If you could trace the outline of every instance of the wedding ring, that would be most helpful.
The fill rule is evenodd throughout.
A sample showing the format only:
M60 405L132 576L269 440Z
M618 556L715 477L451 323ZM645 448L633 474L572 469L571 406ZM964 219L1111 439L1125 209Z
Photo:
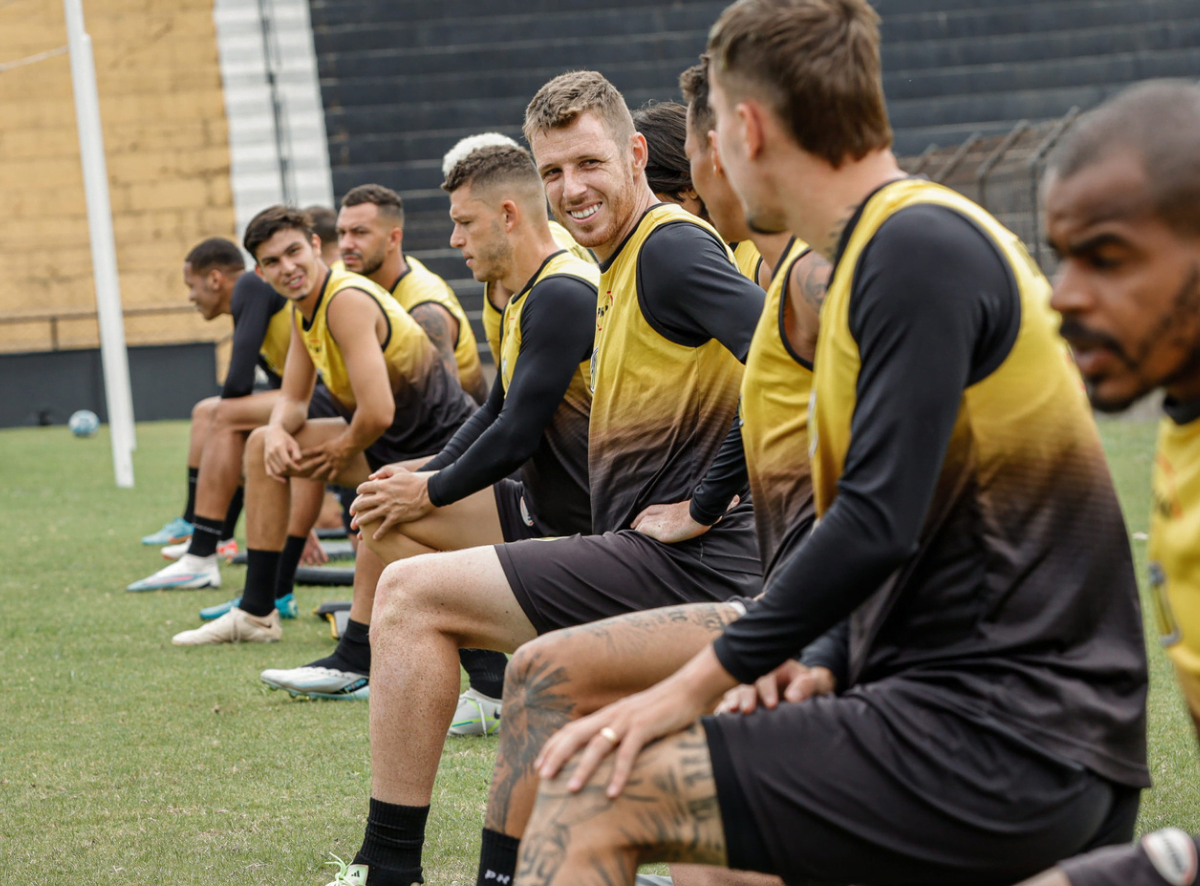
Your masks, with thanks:
M619 744L619 740L614 730L610 727L605 727L598 733L613 745Z

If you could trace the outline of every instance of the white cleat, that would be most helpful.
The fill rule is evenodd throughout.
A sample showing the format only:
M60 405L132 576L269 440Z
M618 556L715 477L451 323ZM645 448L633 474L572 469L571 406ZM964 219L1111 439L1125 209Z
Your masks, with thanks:
M138 592L157 590L219 588L221 584L220 572L216 555L201 557L185 554L175 562L167 566L145 579L133 583L127 586L127 591Z
M255 616L238 608L233 608L223 616L207 623L199 628L176 634L172 639L173 645L182 646L211 645L225 643L252 642L268 643L278 641L282 635L281 623L278 611L274 610L266 617Z
M175 561L187 554L190 547L190 539L178 544L167 545L159 550L164 559ZM238 544L233 538L219 543L217 547L217 555L223 558L229 564L238 553Z
M273 689L284 689L293 697L299 696L335 700L360 700L369 698L368 675L323 667L303 666L291 669L266 669L260 675L260 679Z
M501 701L482 694L469 687L460 697L448 734L452 736L486 736L495 734L500 730Z

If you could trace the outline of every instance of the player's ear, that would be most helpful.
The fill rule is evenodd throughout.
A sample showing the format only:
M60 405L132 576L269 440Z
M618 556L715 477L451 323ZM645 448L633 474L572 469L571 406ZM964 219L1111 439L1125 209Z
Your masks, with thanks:
M503 222L506 233L511 233L519 221L520 211L515 201L508 199L503 201L500 208L503 216Z
M745 145L747 158L751 160L757 159L763 150L765 133L767 122L763 106L752 100L747 100L738 104L735 109L738 117L742 137Z
M315 233L313 233L311 239L311 245L314 252L317 256L321 256L322 244L320 237Z
M389 243L399 249L402 243L403 237L403 230L399 225L395 225L390 229L389 236Z
M707 134L710 148L711 160L713 168L714 174L720 178L724 178L725 174L718 147L716 138L716 134L714 130L710 130Z
M632 159L633 168L635 175L644 171L648 162L648 147L645 138L641 133L636 132L631 136L630 143L630 152Z
M261 279L265 279L261 266L256 261L254 265L254 271L257 276Z

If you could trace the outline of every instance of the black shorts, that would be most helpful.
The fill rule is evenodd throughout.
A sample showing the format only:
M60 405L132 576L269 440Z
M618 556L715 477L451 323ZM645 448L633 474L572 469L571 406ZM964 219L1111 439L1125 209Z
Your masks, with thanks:
M440 445L430 452L411 452L406 448L406 444L401 438L408 432L403 428L391 426L363 452L372 473L385 465L416 458L436 455L441 449ZM308 419L325 418L341 418L348 423L353 419L353 411L347 409L335 399L323 383L318 380L309 403L307 415Z
M524 483L510 478L506 478L492 485L503 537L506 543L529 539L544 538L553 534L544 528L529 507L524 492Z
M913 692L910 681L894 678L852 689L841 696L828 696L746 715L724 715L704 718L730 867L779 875L788 884L828 883L883 884L1011 884L1031 876L1078 852L1131 839L1141 790L1114 784L1078 765L1047 755L983 715L967 716L927 697L928 687Z
M699 602L722 602L734 596L753 597L761 591L762 578L758 574L717 570L697 554L698 546L665 545L631 529L595 535L529 540L495 546L510 586L527 617L539 634L634 611Z
M1200 881L1200 837L1193 837L1176 828L1168 828L1144 836L1136 845L1112 846L1063 862L1060 866L1073 886L1180 886L1192 886Z

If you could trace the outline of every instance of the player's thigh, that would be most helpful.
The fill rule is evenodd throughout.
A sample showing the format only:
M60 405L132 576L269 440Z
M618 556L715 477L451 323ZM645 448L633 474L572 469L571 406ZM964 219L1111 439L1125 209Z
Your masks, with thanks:
M278 391L267 391L242 397L221 399L217 405L214 417L214 427L243 431L249 431L267 424L273 409L280 396Z
M373 619L382 625L399 624L409 627L421 622L456 640L460 648L481 648L511 651L535 637L536 631L518 603L494 548L486 546L459 551L430 554L391 563L384 571L377 589Z
M493 488L489 487L454 503L437 508L424 518L396 527L397 531L420 544L439 551L453 551L485 545L504 544L504 538Z
M560 673L565 680L578 713L585 714L622 697L649 687L671 675L714 640L744 609L732 603L697 603L630 613L548 633L518 650L508 668L509 681L515 684L533 679L535 674Z
M658 861L723 865L726 860L725 837L705 730L697 723L689 728L647 746L639 753L622 794L611 800L604 791L612 774L613 756L600 765L582 790L573 793L566 788L575 763L574 759L555 778L542 780L530 824L521 840L517 882L566 882L561 877L564 862L577 870L582 864L598 875L594 882L629 882L629 865Z

